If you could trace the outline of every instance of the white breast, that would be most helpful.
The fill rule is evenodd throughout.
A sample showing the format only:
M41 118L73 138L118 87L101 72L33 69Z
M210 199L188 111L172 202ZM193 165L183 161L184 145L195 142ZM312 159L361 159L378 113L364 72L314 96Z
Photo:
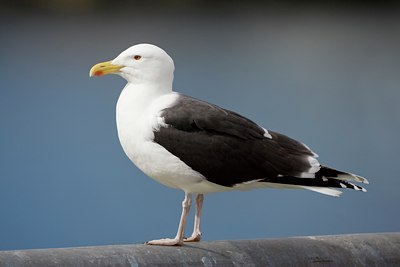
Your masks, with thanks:
M169 152L163 147L153 141L154 137L153 131L165 123L159 114L162 110L171 106L175 103L179 95L175 93L170 93L159 96L153 96L146 87L147 91L137 86L133 87L127 86L121 93L120 97L117 104L116 114L118 134L120 142L125 153L134 164L148 176L167 186L184 190L185 192L198 193L212 192L216 189L214 184L208 183L201 174L193 170L178 158Z

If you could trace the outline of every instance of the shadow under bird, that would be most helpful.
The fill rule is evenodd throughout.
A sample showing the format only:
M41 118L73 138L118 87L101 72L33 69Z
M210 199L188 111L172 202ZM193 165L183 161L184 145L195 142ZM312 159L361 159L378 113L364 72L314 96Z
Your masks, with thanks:
M206 193L234 190L246 190L258 188L299 189L306 189L328 195L339 196L342 192L334 188L341 188L366 191L363 187L354 184L353 182L369 183L366 179L357 175L333 169L320 164L315 153L306 145L279 133L268 130L239 114L210 103L193 98L173 91L174 63L172 59L163 49L151 44L138 44L129 48L112 60L94 65L90 71L90 76L101 76L109 74L118 74L128 81L123 89L117 102L116 113L118 136L124 151L131 161L148 176L167 186L183 190L185 195L182 205L182 212L176 237L147 241L151 245L181 245L185 242L195 242L201 240L200 222L203 200ZM183 236L193 194L197 194L196 209L193 234L187 238Z

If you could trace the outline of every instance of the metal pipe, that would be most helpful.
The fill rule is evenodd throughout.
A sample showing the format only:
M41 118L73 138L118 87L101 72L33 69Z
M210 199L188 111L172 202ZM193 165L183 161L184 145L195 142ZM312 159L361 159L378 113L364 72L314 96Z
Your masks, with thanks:
M135 244L131 245L119 245L50 249L43 249L0 251L0 266L14 267L21 266L43 267L50 266L185 266L322 266L400 266L400 233L380 233L378 234L357 234L330 236L316 236L273 239L219 241L192 243L186 243L180 247L166 247Z

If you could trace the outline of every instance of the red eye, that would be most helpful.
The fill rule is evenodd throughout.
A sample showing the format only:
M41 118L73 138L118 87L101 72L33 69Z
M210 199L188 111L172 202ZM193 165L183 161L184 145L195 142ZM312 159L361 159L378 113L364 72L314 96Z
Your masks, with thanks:
M135 55L133 58L136 60L140 60L141 58L141 56L139 55Z

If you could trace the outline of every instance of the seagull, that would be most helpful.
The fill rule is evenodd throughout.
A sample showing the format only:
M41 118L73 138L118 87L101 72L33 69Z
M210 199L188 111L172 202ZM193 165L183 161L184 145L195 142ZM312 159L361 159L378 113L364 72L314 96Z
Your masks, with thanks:
M206 193L263 188L292 189L305 189L332 196L339 196L342 192L336 188L351 189L366 192L364 188L352 182L368 183L367 179L355 174L337 170L320 164L315 153L306 145L282 134L263 128L251 120L237 113L207 102L173 91L174 65L173 59L162 49L152 44L137 44L125 50L113 60L96 64L90 69L90 76L101 76L109 74L116 74L124 78L127 82L119 97L116 108L116 119L119 140L124 151L131 161L148 176L166 186L185 191L185 196L182 205L182 212L176 237L160 239L145 242L150 245L178 246L186 242L197 242L201 240L200 221L204 197ZM189 238L183 235L193 196L195 195L196 210L193 233Z

